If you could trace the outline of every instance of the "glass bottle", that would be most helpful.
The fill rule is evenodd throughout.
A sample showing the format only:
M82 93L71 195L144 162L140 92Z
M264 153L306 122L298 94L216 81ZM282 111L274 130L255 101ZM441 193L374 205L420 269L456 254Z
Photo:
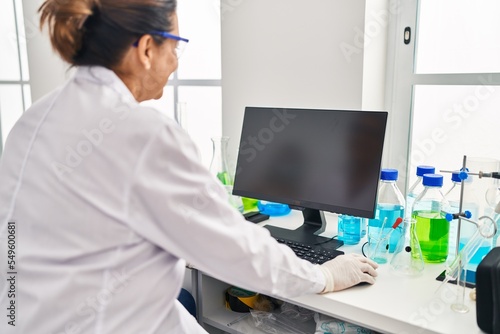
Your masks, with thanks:
M431 166L419 165L416 170L417 179L412 185L409 189L407 194L406 201L406 217L409 218L413 210L412 206L416 198L424 189L422 182L424 174L431 174L435 173L435 167Z
M399 240L402 229L393 230L393 226L396 222L398 218L404 218L405 199L398 187L396 183L398 176L398 171L395 169L381 169L381 178L378 191L377 206L374 218L368 220L368 240L370 253L374 253L377 246L382 239L386 244L382 245L383 249L387 248L389 253L393 253ZM380 263L385 263L388 261L382 257L377 257Z
M460 209L460 201L462 186L461 171L454 171L451 177L452 184L449 190L445 192L445 197L448 201L450 205L450 213L459 213ZM471 186L473 179L473 175L467 175L467 177L464 181L464 188L462 208L462 212L469 211L474 219L478 219L478 206L474 199L474 193ZM450 223L449 238L449 249L447 263L453 261L457 253L458 223L458 219L451 221ZM462 222L460 228L460 249L465 245L474 233L476 229L474 225L467 222Z
M413 205L412 217L416 220L415 226L417 238L418 238L424 261L430 263L440 263L446 261L448 253L449 229L450 224L446 217L450 212L450 207L448 202L442 192L443 176L438 174L424 174L422 182L424 189L416 199Z
M346 215L338 215L338 239L344 242L345 245L354 245L359 243L361 238L361 226L363 218Z
M227 160L227 148L229 140L229 137L224 136L220 137L213 137L211 138L213 145L213 154L209 169L211 173L217 177L221 183L225 186L230 204L241 212L245 211L244 210L243 203L240 197L236 196L232 194L233 188L233 179L229 171Z

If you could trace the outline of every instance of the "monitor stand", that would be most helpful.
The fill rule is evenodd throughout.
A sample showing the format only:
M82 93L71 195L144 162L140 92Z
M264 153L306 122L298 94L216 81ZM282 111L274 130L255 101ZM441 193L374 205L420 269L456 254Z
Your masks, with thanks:
M276 239L285 239L310 245L320 245L323 247L331 249L336 249L343 245L343 241L321 236L318 235L324 232L326 227L326 221L323 212L315 209L299 208L301 210L304 217L304 223L297 229L293 230L267 225L263 226L270 231L272 236Z

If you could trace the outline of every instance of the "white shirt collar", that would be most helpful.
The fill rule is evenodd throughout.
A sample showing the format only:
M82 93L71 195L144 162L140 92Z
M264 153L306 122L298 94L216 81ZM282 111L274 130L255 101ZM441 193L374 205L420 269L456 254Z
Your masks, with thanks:
M93 82L101 85L105 85L111 88L121 95L122 97L130 102L134 102L137 103L136 99L128 88L124 83L113 71L101 66L80 66L77 70L75 76L76 80L81 79Z

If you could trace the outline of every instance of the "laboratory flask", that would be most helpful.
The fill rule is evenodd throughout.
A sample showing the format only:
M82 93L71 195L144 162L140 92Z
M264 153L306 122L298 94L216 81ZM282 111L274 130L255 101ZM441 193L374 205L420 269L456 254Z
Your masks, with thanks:
M451 211L449 204L442 192L443 180L443 176L439 174L424 174L423 179L424 190L415 200L413 207L412 218L416 219L415 229L422 253L424 261L430 263L440 263L446 261L448 254L449 228L450 224L446 217Z
M408 276L415 276L420 274L424 268L424 263L423 258L415 228L416 220L412 218L405 218L399 226L402 230L393 256L390 262L390 266L396 273Z
M209 169L212 174L223 184L226 189L228 195L228 199L231 205L243 213L244 209L243 203L241 197L232 194L234 180L229 170L227 158L227 149L229 141L229 137L223 136L221 137L213 137L211 138L213 145L213 154Z

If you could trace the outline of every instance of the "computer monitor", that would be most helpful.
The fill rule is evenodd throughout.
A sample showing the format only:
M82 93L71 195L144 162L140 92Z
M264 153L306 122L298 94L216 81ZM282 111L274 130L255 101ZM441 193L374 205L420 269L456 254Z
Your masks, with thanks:
M301 210L304 217L304 224L296 230L284 229L266 225L275 238L282 238L309 244L316 244L329 240L317 235L324 231L326 226L323 211L369 218L374 218L387 118L387 112L379 111L300 109L258 107L246 107L244 117L234 183L233 194L240 196L287 204L293 209ZM334 240L335 248L343 244Z

